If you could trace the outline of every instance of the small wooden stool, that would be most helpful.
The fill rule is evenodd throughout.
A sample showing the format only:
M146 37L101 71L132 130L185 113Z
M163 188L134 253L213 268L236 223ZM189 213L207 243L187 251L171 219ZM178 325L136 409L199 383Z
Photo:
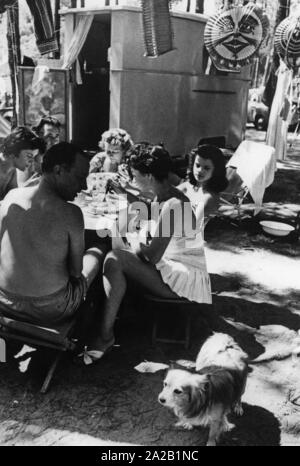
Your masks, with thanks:
M152 344L156 344L158 342L170 343L179 344L183 344L186 350L190 347L192 316L198 307L199 309L199 303L189 301L183 298L174 299L170 299L162 298L156 296L150 295L145 295L144 297L148 303L153 305L154 309L154 318L152 330ZM175 306L176 308L181 310L185 317L184 332L184 339L174 339L162 337L158 336L158 329L160 317L162 316L162 312L163 308L172 307L170 306Z
M56 350L54 359L47 373L40 391L42 393L46 393L57 366L62 356L63 352L67 351L71 351L75 349L75 343L70 339L76 323L76 319L74 318L65 322L60 325L59 329L49 328L43 327L5 316L0 309L0 336L5 341L10 339L20 341L35 347L44 347Z

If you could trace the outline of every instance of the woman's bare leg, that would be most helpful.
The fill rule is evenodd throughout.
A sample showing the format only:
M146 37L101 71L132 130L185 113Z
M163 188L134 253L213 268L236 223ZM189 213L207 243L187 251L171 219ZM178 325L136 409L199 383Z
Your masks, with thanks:
M123 250L111 251L106 257L104 263L103 280L106 299L102 318L97 332L97 336L89 346L94 349L98 349L103 351L113 343L113 329L119 308L126 291L127 285L127 278L131 279L136 283L158 296L165 298L174 298L178 297L163 281L159 273L152 264L144 263L134 254L129 251Z
M89 288L96 277L98 273L102 268L105 256L109 249L105 244L101 244L90 248L85 252L83 259L83 269L82 273L85 277L87 282L87 287Z

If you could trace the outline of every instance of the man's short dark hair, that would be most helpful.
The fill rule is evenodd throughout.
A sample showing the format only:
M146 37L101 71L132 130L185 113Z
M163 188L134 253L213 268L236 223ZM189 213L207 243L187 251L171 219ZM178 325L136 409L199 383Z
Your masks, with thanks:
M50 147L46 152L43 159L42 166L42 173L52 173L55 166L59 165L63 166L69 170L74 165L77 153L78 154L85 156L84 152L76 145L66 142L61 142Z
M40 133L40 132L45 124L48 124L53 126L57 128L58 129L60 129L61 125L60 121L57 118L48 116L49 117L45 117L41 118L41 119L37 125L32 128L35 132Z
M26 149L33 150L38 149L43 153L43 147L45 151L45 146L42 140L32 131L27 127L23 126L19 126L14 129L9 136L5 137L2 147L4 157L8 157L10 155L14 155L18 157L21 151Z

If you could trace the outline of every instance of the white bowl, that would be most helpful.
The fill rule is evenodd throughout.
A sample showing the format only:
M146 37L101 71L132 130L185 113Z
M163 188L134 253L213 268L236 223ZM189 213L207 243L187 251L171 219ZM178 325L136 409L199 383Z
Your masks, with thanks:
M269 221L262 221L260 222L259 222L265 232L271 235L276 236L286 236L296 229L291 225L279 222Z

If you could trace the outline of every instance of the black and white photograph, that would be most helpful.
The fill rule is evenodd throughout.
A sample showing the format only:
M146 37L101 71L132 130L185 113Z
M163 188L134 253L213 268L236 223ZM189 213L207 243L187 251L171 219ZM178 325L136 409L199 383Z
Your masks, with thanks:
M204 462L202 446L300 446L300 0L0 0L0 446L92 446L97 464L115 461L128 464L147 461Z

